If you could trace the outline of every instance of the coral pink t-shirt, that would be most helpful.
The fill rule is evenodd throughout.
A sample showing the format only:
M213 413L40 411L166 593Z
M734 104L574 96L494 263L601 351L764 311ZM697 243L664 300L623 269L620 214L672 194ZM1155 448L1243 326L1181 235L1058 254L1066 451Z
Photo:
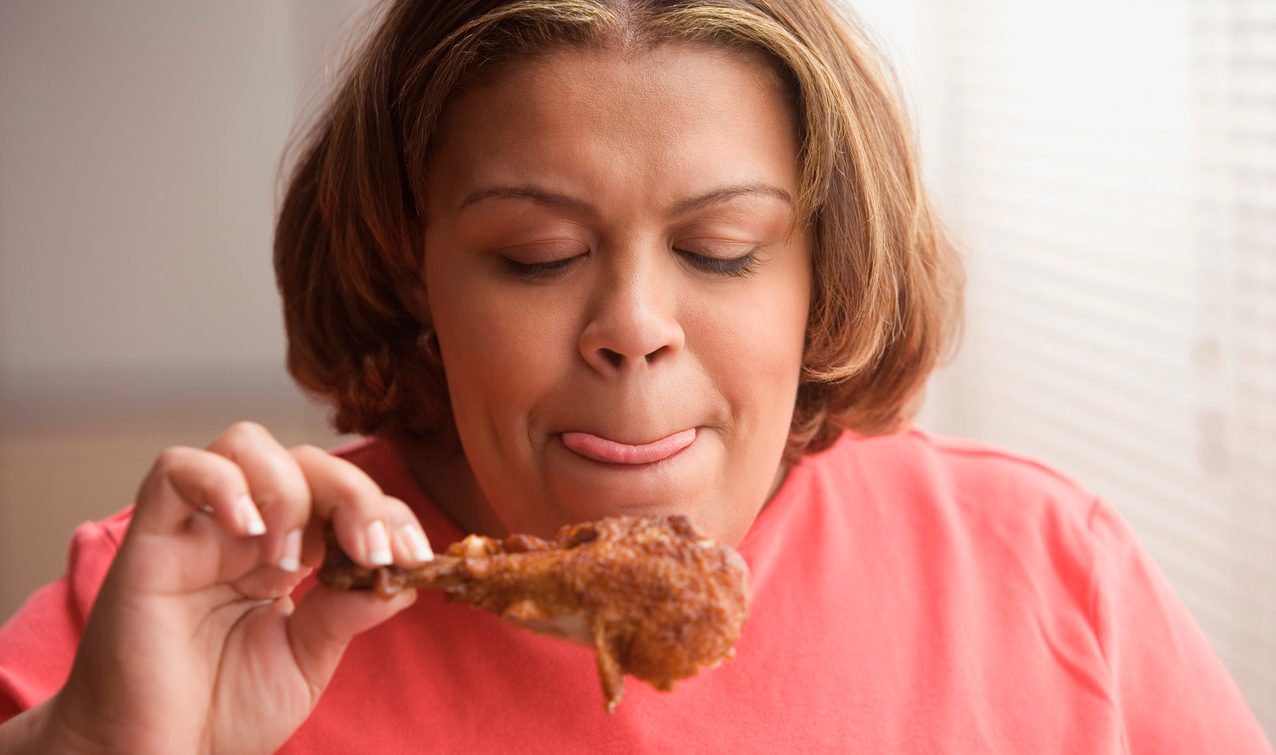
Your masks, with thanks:
M530 633L426 591L408 611L355 639L315 712L284 747L283 752L558 752L1156 753L1272 753L1270 746L1220 661L1123 521L1110 506L1042 465L993 449L913 431L881 439L845 435L833 448L798 464L738 547L752 568L753 607L732 661L660 693L632 679L614 716L606 715L591 651ZM126 511L104 522L82 525L73 538L68 576L36 593L0 632L0 721L52 694L66 679L82 623L129 521ZM456 540L462 533L426 500L390 447L369 441L341 452L417 512L436 546Z

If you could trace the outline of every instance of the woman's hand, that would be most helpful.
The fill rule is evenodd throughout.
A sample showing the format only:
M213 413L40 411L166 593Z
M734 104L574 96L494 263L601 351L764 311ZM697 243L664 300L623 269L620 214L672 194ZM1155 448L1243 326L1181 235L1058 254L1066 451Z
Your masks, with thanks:
M388 497L360 469L313 446L284 449L262 426L244 422L231 427L206 450L180 447L164 450L141 487L133 520L89 617L68 682L47 708L46 733L55 732L62 746L136 753L184 752L267 753L279 748L315 707L350 639L412 604L416 594L409 590L385 602L369 593L344 593L317 586L295 604L289 593L322 558L322 526L331 520L343 549L360 564L415 566L430 557L428 543L413 514L402 501Z

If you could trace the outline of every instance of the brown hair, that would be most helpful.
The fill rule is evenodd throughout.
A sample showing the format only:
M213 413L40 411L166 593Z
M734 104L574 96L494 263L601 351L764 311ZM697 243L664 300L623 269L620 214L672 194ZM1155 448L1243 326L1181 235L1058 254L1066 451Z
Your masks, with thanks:
M786 456L790 460L829 446L844 427L870 435L897 430L915 415L927 376L955 339L961 317L963 270L924 193L910 130L889 70L861 29L830 0L400 0L393 1L304 141L282 203L275 240L275 265L289 342L288 369L301 386L335 404L334 425L339 431L378 435L422 449L456 442L442 366L420 342L424 327L405 304L404 293L423 268L423 191L429 148L448 96L486 64L566 44L650 45L681 40L758 50L770 59L791 89L801 135L799 212L814 232L813 291L799 391Z

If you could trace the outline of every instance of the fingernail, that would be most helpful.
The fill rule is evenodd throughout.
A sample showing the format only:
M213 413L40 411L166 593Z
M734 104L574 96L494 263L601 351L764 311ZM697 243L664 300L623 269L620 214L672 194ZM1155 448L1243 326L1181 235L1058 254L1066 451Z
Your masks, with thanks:
M266 526L257 508L248 494L244 494L235 503L236 516L242 528L251 536L258 536L266 533Z
M415 524L409 524L401 527L402 534L407 543L414 560L419 561L428 561L434 558L433 552L423 532Z
M289 572L295 572L299 570L302 544L302 530L298 528L290 531L285 537L283 544L283 555L277 564L280 569Z
M367 547L369 563L374 566L386 566L393 563L393 556L390 547L388 534L384 524L381 520L375 520L367 528Z

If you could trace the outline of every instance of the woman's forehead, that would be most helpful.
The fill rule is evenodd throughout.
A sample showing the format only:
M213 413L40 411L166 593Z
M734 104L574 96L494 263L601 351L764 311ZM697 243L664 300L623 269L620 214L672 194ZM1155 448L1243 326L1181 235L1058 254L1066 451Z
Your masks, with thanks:
M768 53L745 45L720 43L709 41L674 39L647 44L626 44L614 41L595 43L563 42L508 55L479 66L462 79L457 91L477 89L507 81L526 81L532 77L548 77L566 83L580 73L606 69L621 70L651 79L658 70L682 63L715 61L752 68L759 86L769 85L783 88L782 66ZM628 80L632 87L640 87L644 82L635 78Z
M506 62L454 98L442 118L430 168L436 189L443 186L472 191L475 184L519 182L552 173L586 191L623 172L627 184L659 193L674 175L699 176L713 184L766 181L796 194L799 170L797 132L791 106L763 57L701 45L667 44L639 54L608 48L571 48Z

